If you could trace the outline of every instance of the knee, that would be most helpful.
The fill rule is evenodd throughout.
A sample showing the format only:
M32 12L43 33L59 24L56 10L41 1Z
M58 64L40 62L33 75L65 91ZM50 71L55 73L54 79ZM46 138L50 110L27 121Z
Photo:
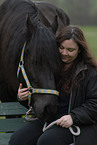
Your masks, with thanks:
M38 145L52 145L52 139L49 138L49 136L46 136L42 134L38 139L37 144Z
M10 139L8 145L19 145L18 142L19 144L18 140L19 142L18 138L15 138L17 137L13 134Z
M19 131L17 131L13 133L9 141L9 144L7 145L21 145L22 143L21 139L24 139L20 136L22 135L17 132Z
M38 142L37 140L37 145L43 145L47 144L48 141L43 137L39 137Z

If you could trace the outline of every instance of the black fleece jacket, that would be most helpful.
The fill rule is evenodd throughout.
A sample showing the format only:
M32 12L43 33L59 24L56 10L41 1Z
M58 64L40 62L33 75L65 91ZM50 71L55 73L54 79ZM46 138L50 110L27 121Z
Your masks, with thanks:
M72 92L70 98L70 108L69 112L71 115L73 119L73 124L76 125L80 126L81 125L87 125L94 124L96 123L97 125L97 72L95 68L93 67L88 67L85 65L81 65L77 70L77 72L75 78L81 73L83 72L81 71L85 71L85 75L84 79L80 82L80 86L79 87L75 87L75 85L73 85L72 90Z

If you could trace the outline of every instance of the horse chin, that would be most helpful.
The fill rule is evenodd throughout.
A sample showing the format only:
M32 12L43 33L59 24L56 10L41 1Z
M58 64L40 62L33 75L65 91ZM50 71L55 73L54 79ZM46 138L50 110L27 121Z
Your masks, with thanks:
M57 111L57 106L54 106L52 109L51 106L46 106L44 110L43 114L41 114L40 119L44 122L46 122L50 123L53 119Z
M54 98L51 102L46 104L46 103L41 102L41 105L40 102L41 101L34 103L34 110L37 117L43 122L48 122L48 123L52 121L57 111L58 104L57 97L54 97Z
M53 112L49 112L45 111L43 112L45 113L41 114L36 113L38 118L43 122L45 122L50 123L53 119L56 113L57 109L54 111L53 109Z

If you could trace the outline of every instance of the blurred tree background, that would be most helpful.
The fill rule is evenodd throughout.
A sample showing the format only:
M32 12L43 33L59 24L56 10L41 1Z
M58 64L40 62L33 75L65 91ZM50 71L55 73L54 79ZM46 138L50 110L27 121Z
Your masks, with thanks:
M72 24L83 25L97 25L97 0L42 0L43 1L47 1L63 9L67 14L70 18ZM0 0L0 5L3 1L5 0ZM39 0L37 0L39 1L41 0Z
M63 9L68 15L70 19L71 23L71 24L82 25L97 25L97 0L92 0L94 1L90 0L50 0L48 1Z
M97 0L41 0L42 1L46 1L51 3L55 5L64 10L69 17L70 19L70 23L75 25L79 25L82 29L84 32L86 36L86 38L89 43L90 49L92 50L93 54L97 59ZM5 0L0 0L0 5L3 1ZM36 0L39 1L40 1L40 0Z

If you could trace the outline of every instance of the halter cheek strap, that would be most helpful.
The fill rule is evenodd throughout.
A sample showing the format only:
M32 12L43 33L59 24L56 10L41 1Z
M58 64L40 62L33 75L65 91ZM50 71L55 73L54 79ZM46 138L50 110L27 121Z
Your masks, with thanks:
M17 72L17 77L19 77L20 68L22 73L22 74L24 78L29 91L28 100L28 105L30 105L31 99L31 95L36 93L41 94L51 94L59 96L59 92L56 90L47 89L33 88L30 83L25 70L24 67L24 63L23 59L24 55L24 51L26 46L26 42L25 42L23 47L21 55L19 64Z

